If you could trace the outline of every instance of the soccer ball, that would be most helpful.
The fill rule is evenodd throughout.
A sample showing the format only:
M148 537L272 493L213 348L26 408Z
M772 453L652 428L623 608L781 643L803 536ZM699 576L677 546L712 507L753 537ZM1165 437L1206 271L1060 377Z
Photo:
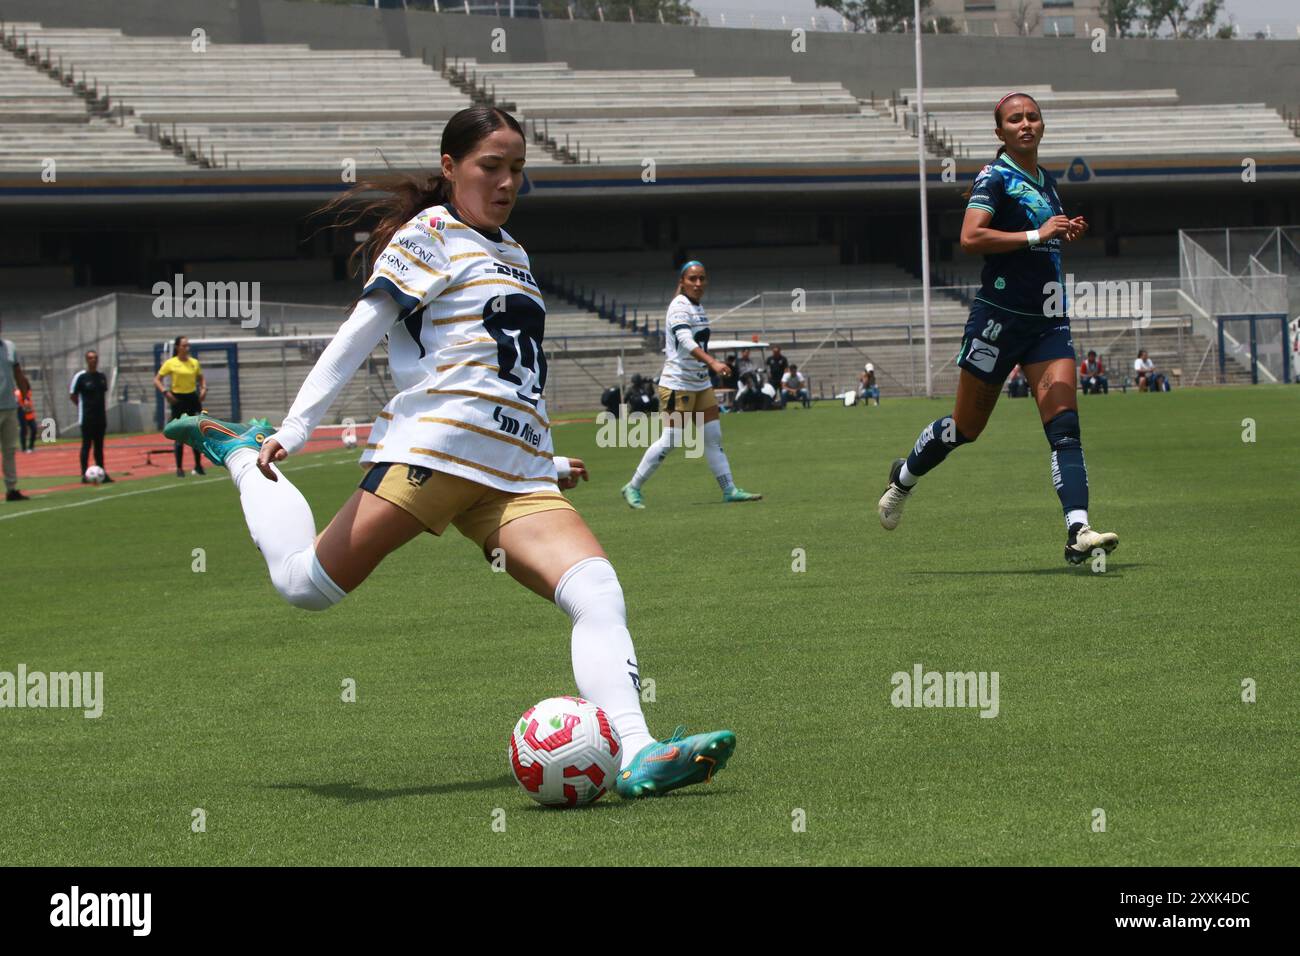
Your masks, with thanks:
M568 696L545 699L523 713L511 733L508 753L514 777L526 793L538 803L549 806L572 807L594 802L612 786L620 767L621 742L604 712L595 704L578 697Z
M84 476L87 481L96 484L102 483L106 476L105 470L101 467L97 465L92 465L86 469Z
M357 441L355 434L349 431L345 431L342 436L342 443L345 448L352 449L356 447Z

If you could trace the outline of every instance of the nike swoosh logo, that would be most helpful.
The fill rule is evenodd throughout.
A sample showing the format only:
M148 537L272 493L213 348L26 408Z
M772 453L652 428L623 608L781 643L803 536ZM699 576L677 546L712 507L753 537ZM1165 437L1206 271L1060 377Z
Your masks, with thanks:
M202 421L199 426L200 433L204 435L209 431L216 431L230 437L238 437L236 433L214 422L208 421Z
M675 759L681 754L680 747L674 746L667 751L661 754L652 757L646 758L644 762L653 762L670 761Z

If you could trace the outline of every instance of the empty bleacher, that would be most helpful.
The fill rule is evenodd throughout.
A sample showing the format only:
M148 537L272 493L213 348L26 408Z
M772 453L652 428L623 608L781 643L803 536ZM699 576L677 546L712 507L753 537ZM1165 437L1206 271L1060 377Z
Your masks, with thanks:
M1086 158L1123 157L1138 159L1153 154L1206 154L1232 152L1249 155L1300 151L1300 142L1279 112L1258 103L1180 105L1176 90L1057 91L1041 86L1022 90L1034 97L1042 108L1046 130L1040 149L1040 160L1054 164L1081 155ZM990 88L936 89L924 92L927 126L958 155L965 157L993 156L1000 144L993 132L992 107L1005 92ZM900 124L909 129L915 129L915 91L905 90L901 93L904 109L896 113Z
M18 58L0 54L0 116L7 125L25 122L44 125L58 123L84 123L87 117L83 102L52 78L29 67Z
M353 160L358 168L401 167L430 167L443 123L455 112L471 104L470 98L426 65L392 50L313 50L302 44L207 44L197 49L192 38L127 37L112 29L59 29L20 23L6 27L25 55L37 56L69 81L83 82L92 89L91 105L136 133L138 153L152 152L165 159L175 152L200 164L268 169L289 168L339 169L344 160Z
M736 77L702 77L689 70L574 70L562 63L524 64L480 63L470 59L453 59L448 66L456 75L486 86L497 101L512 105L532 119L634 116L674 117L728 115L734 116L809 113L858 113L858 100L839 83L797 82L788 77L770 76Z
M179 169L178 160L196 165L270 170L313 169L336 171L349 160L359 169L431 167L442 125L451 114L475 101L495 102L514 110L541 148L532 150L528 162L657 163L866 163L911 160L917 127L914 92L904 89L889 109L864 106L839 83L797 82L786 76L703 77L688 69L574 70L564 63L486 63L452 57L440 71L390 49L316 50L302 44L222 44L185 37L139 37L101 28L54 28L24 22L5 25L5 46L20 57L0 58L1 170L28 170L36 153L62 156L70 169ZM1143 157L1158 152L1196 155L1230 151L1254 156L1297 151L1300 142L1280 114L1257 103L1182 106L1176 90L1063 91L1031 86L1049 121L1041 156L1052 163L1077 157ZM1003 91L978 87L927 90L925 126L931 153L979 157L997 149L988 111Z
M581 162L639 164L649 157L661 164L718 162L721 156L736 162L769 162L778 156L782 162L862 162L915 159L915 139L871 110L841 114L715 115L702 120L672 117L632 117L547 120L545 132L559 147L570 144Z
M92 117L82 99L59 81L0 49L0 172L29 174L37 182L57 182L59 172L104 171L131 171L185 168L184 162L159 150L156 145L107 119Z
M916 140L873 109L865 109L838 83L798 83L787 77L702 77L689 70L573 70L563 63L500 64L454 59L447 66L454 78L517 110L530 124L532 134L580 163L640 163L651 157L658 163L761 162L777 159L788 162L871 161L911 157Z

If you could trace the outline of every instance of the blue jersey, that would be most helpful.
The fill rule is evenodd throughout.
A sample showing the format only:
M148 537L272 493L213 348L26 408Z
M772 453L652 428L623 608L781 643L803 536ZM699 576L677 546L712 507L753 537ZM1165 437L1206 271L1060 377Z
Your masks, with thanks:
M1051 216L1064 214L1053 177L1040 167L1038 176L1030 176L1004 154L982 169L976 178L967 207L986 210L993 215L988 228L1008 232L1025 232L1040 228ZM1010 252L986 255L982 275L982 285L977 298L1004 310L1046 318L1045 303L1051 293L1050 283L1058 283L1060 301L1064 302L1064 280L1061 267L1061 238L1057 237L1035 245Z

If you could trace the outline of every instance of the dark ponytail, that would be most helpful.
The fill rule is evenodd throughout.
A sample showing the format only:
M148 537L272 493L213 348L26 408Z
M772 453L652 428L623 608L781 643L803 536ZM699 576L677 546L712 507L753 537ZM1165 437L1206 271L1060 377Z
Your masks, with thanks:
M172 357L178 356L179 345L180 341L187 336L181 335L177 335L173 342Z
M378 218L370 230L369 238L356 246L349 258L349 265L354 267L359 259L372 264L399 229L423 209L447 203L451 198L451 184L441 175L441 155L446 154L458 161L471 153L483 139L502 127L508 127L526 140L522 126L508 113L495 107L479 105L458 111L447 122L442 133L434 172L419 175L397 174L376 177L356 183L352 188L324 205L316 212L334 216L333 228L344 228ZM380 193L380 198L364 201L366 195Z

